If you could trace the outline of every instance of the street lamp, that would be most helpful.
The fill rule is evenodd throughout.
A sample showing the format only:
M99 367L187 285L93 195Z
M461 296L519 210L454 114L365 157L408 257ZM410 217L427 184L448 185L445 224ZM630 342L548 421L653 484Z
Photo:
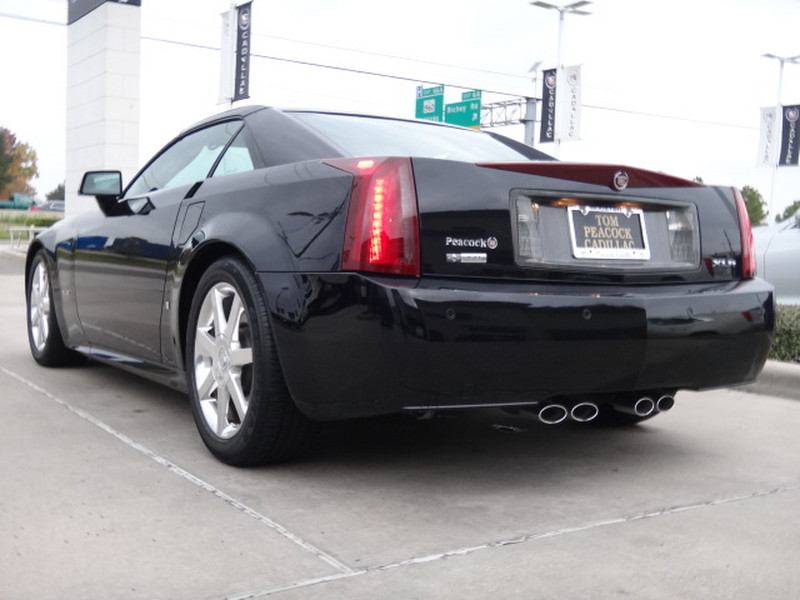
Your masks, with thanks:
M590 0L581 0L565 5L561 6L542 1L538 1L530 2L530 5L545 9L556 10L559 14L558 42L556 71L557 81L560 81L560 77L563 66L562 63L563 33L564 19L565 14L573 14L583 16L590 15L591 13L580 9L590 4ZM560 139L555 139L555 154L558 154L560 147Z
M778 90L776 106L776 126L783 117L782 104L782 91L784 67L785 63L796 64L800 64L800 55L788 57L779 56L771 53L764 53L762 57L778 60L780 65L779 67ZM773 216L773 207L775 192L777 172L780 160L780 146L778 146L778 150L775 154L775 160L771 180L770 198L767 213L770 220ZM781 142L777 141L778 145Z
M536 106L536 100L535 95L537 84L538 70L543 61L536 61L528 71L528 74L533 74L532 80L534 93L530 97L526 97L526 102L525 113L522 122L524 125L524 142L533 148L535 138Z

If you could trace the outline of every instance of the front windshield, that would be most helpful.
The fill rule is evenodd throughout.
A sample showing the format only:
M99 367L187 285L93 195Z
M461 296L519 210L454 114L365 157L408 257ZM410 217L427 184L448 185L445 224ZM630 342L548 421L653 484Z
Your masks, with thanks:
M293 116L321 134L349 156L407 156L476 162L511 162L531 160L536 151L526 147L524 153L488 134L473 130L451 127L416 121L407 121L383 118L336 114L303 112L293 112Z

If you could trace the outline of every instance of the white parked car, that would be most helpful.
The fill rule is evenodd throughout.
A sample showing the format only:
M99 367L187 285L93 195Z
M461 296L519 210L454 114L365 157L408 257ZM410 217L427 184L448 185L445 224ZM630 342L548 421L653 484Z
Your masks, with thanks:
M753 228L757 261L758 275L774 285L777 304L800 305L800 211L793 218L773 226Z

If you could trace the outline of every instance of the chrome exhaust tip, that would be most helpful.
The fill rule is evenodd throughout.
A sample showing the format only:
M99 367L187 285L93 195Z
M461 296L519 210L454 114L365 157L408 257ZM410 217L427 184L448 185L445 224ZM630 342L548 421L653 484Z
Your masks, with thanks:
M572 407L570 413L570 417L577 422L589 422L595 419L599 414L599 406L591 402L581 402Z
M632 402L626 403L614 403L614 407L617 411L637 416L638 417L646 417L651 415L656 409L656 402L650 397L644 396Z
M672 409L675 403L675 399L674 396L668 394L664 394L657 400L656 405L656 410L659 412L666 412Z
M538 413L537 418L543 423L549 425L556 425L566 420L569 415L567 408L559 404L551 404L543 407Z

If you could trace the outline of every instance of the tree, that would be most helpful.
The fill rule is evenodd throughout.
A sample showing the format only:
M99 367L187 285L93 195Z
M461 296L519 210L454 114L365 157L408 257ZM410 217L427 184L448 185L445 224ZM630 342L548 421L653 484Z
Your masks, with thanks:
M50 192L46 194L46 200L65 200L65 186L63 182L55 188Z
M766 205L760 192L749 186L745 186L740 190L745 201L746 206L751 225L755 226L764 224L767 215L765 209Z
M36 192L30 184L30 180L38 176L37 156L35 150L25 143L18 142L15 135L7 129L0 127L0 137L2 141L0 145L0 199L6 199L13 193L32 195Z
M776 222L781 222L786 220L792 217L800 208L800 200L797 200L787 207L781 215L776 215Z
M0 130L0 190L13 181L13 177L10 172L13 159L13 155L8 151L6 137L4 134L4 130Z

